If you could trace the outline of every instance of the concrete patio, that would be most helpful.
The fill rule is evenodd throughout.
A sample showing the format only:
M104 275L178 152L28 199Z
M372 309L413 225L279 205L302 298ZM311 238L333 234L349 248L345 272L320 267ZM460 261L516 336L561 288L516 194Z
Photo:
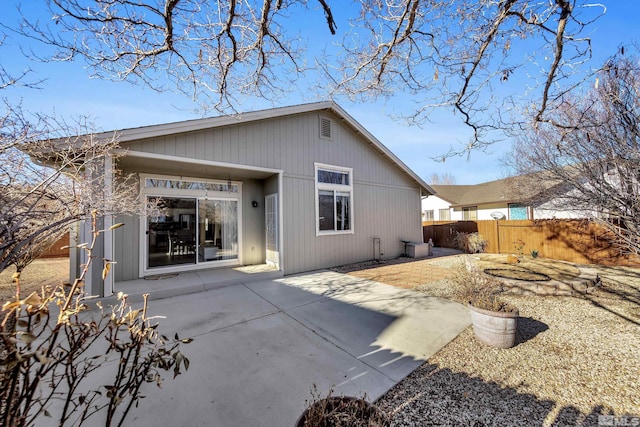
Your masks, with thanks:
M150 314L167 316L161 323L161 332L167 335L177 332L183 337L191 337L196 340L182 349L191 362L190 370L173 380L167 379L159 391L149 384L145 392L148 397L140 401L140 407L131 413L127 424L139 426L214 426L218 427L247 426L292 426L304 408L314 384L322 394L333 388L335 394L365 396L374 401L454 338L470 324L467 309L459 304L368 280L328 271L320 271L306 274L233 285L201 292L152 301Z

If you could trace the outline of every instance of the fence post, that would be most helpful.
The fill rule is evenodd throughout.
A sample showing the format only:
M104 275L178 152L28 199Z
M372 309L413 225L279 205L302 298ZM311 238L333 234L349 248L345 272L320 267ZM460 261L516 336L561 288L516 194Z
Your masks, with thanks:
M496 220L494 226L494 233L496 244L496 253L499 254L500 254L500 241L499 224L499 220Z

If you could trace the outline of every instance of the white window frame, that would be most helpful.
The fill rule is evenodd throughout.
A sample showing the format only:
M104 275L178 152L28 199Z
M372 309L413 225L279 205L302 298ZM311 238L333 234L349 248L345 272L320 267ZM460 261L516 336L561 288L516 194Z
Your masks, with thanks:
M434 221L435 219L435 213L433 209L429 210L424 210L423 213L423 221Z
M444 208L438 210L438 220L441 221L450 221L451 219L451 212L450 208ZM444 212L446 212L446 218L441 214Z
M465 221L477 221L478 219L478 210L477 206L467 206L462 208L462 220ZM471 215L468 214L472 212L475 212L475 217L474 219L468 218L464 218L469 216Z
M354 205L353 188L353 168L318 163L314 163L315 202L315 212L316 236L333 235L354 234L354 213L353 209ZM350 230L336 230L337 214L334 218L334 230L320 230L319 199L319 190L331 191L343 193L349 193L349 220ZM346 173L349 175L349 185L324 183L318 183L318 170L324 170L333 172Z
M197 262L193 264L180 264L163 267L147 267L148 256L147 251L147 233L148 219L147 215L140 215L140 227L139 271L140 277L152 274L159 274L206 269L215 266L231 266L243 264L242 231L242 181L231 181L231 185L237 185L237 192L180 189L145 187L146 179L161 179L183 181L189 181L218 184L228 184L229 180L220 180L180 176L139 173L140 201L143 211L148 197L181 197L199 199L205 199L209 198L223 200L238 201L238 259L210 262Z

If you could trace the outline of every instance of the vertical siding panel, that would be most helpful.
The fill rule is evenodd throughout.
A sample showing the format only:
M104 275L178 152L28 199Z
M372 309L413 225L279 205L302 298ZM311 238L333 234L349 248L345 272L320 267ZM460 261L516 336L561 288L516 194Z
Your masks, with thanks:
M313 161L308 156L309 149L308 143L305 139L304 129L305 130L304 122L300 120L296 122L295 126L296 134L289 155L289 163L294 165L296 175L305 175L307 168L307 162Z
M114 280L117 282L125 280L131 280L138 277L139 260L138 262L140 241L139 240L140 223L139 217L135 216L118 216L116 222L123 222L126 226L114 231L114 239L115 259L117 263L114 268Z
M196 135L194 145L194 152L193 154L196 159L206 159L206 132L198 132Z
M144 151L148 153L153 153L153 141L152 139L148 139L142 142L142 151Z
M176 156L176 146L174 138L157 138L154 145L154 149L156 153L165 154L169 156Z
M212 130L207 130L205 134L205 138L204 143L205 153L204 153L206 161L207 160L212 160L214 159L213 152L213 140L214 136Z
M191 158L197 158L196 155L197 139L201 132L191 133L186 136L184 156Z
M213 160L221 161L223 157L223 150L221 133L221 129L214 129L213 132L212 144L213 146Z
M222 140L223 156L222 160L225 162L231 163L232 162L231 155L231 147L230 132L228 127L226 127L221 130L222 136Z
M254 164L248 160L247 151L247 127L237 127L237 135L238 157L238 163L243 164Z
M188 142L191 138L193 134L179 134L181 135L176 135L175 140L175 155L178 156L182 157L186 157L186 146Z
M238 130L238 126L233 126L235 127L230 128L230 138L231 150L231 154L230 158L232 163L239 163L239 152L240 148Z

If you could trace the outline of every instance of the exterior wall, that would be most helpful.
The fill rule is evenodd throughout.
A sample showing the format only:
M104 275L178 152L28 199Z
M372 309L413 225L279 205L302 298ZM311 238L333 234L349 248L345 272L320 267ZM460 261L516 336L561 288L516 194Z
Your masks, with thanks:
M434 210L434 220L437 221L443 220L440 218L439 209L446 209L450 207L450 203L447 201L436 196L428 196L427 198L423 199L421 204L422 206L422 213L426 210Z
M399 256L403 250L402 240L422 240L420 216L420 189L416 182L335 116L323 111L295 115L131 142L127 146L130 152L135 151L278 170L283 170L282 216L284 240L282 250L283 269L286 274L324 268L373 258L373 237L380 237L384 258ZM329 235L316 236L315 189L314 162L353 168L353 234ZM243 207L242 235L244 264L264 262L264 195L279 192L277 175L259 181L243 180ZM138 278L139 243L139 226L132 225L132 232L116 243L117 258L122 257L123 264L115 277L117 281ZM332 140L320 139L319 116L332 118ZM228 178L226 173L216 176L213 168L206 178ZM258 201L259 208L250 208L252 199Z
M495 212L499 212L503 214L505 219L509 219L509 210L507 205L503 204L496 204L478 205L478 220L493 220L491 214Z
M572 219L591 218L597 216L597 213L593 212L588 212L573 210L567 210L566 208L567 204L557 200L552 200L539 205L533 208L533 219Z
M248 265L265 263L265 234L264 221L265 213L264 198L265 194L262 182L254 180L244 180L242 188L242 204L245 208L242 211L242 256L243 264ZM252 207L252 201L258 201L258 208Z
M114 230L114 256L116 264L112 266L112 272L115 282L137 279L139 276L139 269L140 247L139 241L140 231L140 219L136 216L127 215L125 216L119 216L114 219L114 223L124 223L124 227Z
M400 240L422 241L419 211L420 205L420 195L418 190L413 188L390 187L356 182L353 193L354 210L353 223L354 234L324 235L316 236L315 200L314 179L287 177L284 181L284 246L286 253L284 268L287 274L314 270L366 260L374 259L373 237L380 238L382 258L393 258L402 254L404 246Z
M494 220L494 218L490 215L495 212L499 212L503 214L505 219L509 219L509 211L508 206L503 203L497 203L491 204L477 205L477 220ZM456 207L452 209L452 220L459 221L463 221L463 207Z
M305 114L294 115L194 132L155 138L129 143L126 148L132 151L137 151L266 168L282 170L289 176L314 177L314 161L337 166L353 167L356 181L388 185L410 186L417 188L416 184L383 156L379 154L336 117L327 113L312 112ZM326 116L332 119L333 140L329 141L319 138L319 116ZM226 179L226 174L212 177Z

